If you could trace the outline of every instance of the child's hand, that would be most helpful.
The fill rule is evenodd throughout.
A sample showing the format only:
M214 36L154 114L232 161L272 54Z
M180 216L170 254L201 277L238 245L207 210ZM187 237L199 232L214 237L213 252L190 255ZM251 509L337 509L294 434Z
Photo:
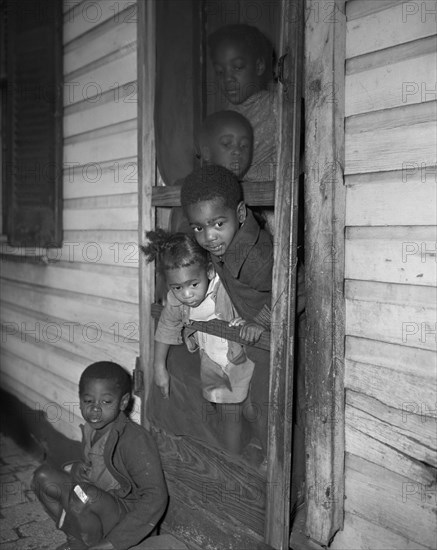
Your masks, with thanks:
M239 337L244 340L251 344L255 343L259 340L262 333L265 329L262 326L252 322L245 324L241 326Z
M84 481L88 482L89 480L88 473L89 475L89 468L87 465L82 462L75 462L72 466L70 473L71 477L77 482L81 482Z
M169 375L167 370L165 366L155 364L154 373L154 381L161 391L162 397L167 399L169 395Z
M252 344L258 341L262 333L265 329L262 326L252 322L247 322L239 316L229 322L229 326L240 326L239 337L244 340L251 344Z

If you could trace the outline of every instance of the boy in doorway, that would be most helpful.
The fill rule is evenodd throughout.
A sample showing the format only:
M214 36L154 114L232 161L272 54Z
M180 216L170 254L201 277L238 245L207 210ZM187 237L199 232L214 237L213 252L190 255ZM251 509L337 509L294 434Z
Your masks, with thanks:
M185 178L181 192L181 204L197 242L210 253L212 263L238 314L244 321L240 329L240 337L251 343L257 342L264 330L270 330L273 247L271 236L258 225L251 211L243 202L242 188L235 175L223 167L210 165L194 172ZM269 352L250 345L247 349L247 355L255 364L249 395L250 405L244 407L246 418L254 425L252 447L259 450L257 461L259 466L263 461L265 456L267 431L267 412L265 405L268 399L269 375Z

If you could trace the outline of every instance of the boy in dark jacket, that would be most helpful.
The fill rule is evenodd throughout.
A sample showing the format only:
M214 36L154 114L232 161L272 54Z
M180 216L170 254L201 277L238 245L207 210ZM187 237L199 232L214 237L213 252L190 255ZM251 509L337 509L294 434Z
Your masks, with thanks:
M235 320L234 326L241 326L239 336L250 344L258 341L263 331L270 331L272 284L273 252L272 238L269 233L260 228L251 211L244 203L242 189L236 176L228 170L220 166L209 165L195 171L184 179L181 191L181 204L197 242L210 253L212 263L240 318ZM265 455L267 432L267 409L269 378L269 352L255 347L247 347L247 355L255 364L248 401L244 407L245 414L252 427L252 446L258 446L260 452Z
M131 377L119 364L103 361L89 365L82 374L79 384L80 409L86 424L82 426L83 437L82 441L84 460L74 464L69 473L43 465L36 470L33 480L33 486L38 497L59 528L67 534L67 542L60 546L57 550L127 550L136 545L150 534L163 514L167 503L167 491L157 448L151 434L128 418L124 412L131 397Z

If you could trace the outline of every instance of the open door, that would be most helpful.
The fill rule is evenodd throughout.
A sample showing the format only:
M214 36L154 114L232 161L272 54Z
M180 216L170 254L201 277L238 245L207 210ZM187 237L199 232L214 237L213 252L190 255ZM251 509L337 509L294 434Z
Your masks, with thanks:
M266 548L286 549L289 541L291 470L292 466L294 357L296 293L298 189L301 99L302 17L296 17L302 0L279 0L259 5L256 21L252 2L208 2L200 0L149 0L138 4L139 159L140 213L139 244L144 243L144 232L167 221L169 209L180 204L180 189L176 179L184 177L195 163L193 136L203 116L214 109L215 96L211 99L212 83L206 55L205 37L213 30L225 24L240 22L258 26L275 44L278 60L276 92L279 106L278 153L275 182L243 183L245 200L249 206L275 206L273 292L271 333L264 333L257 347L269 351L266 356L270 369L269 387L266 391L265 413L268 417L267 470L258 468L242 457L233 457L223 449L213 429L214 413L208 402L196 407L192 395L196 374L195 369L183 371L186 360L177 356L183 349L175 350L175 361L185 375L173 371L176 405L159 403L155 398L153 384L153 336L160 307L155 302L155 276L153 266L140 262L140 367L145 380L143 420L156 435L169 488L170 502L163 527L185 541L190 548ZM167 65L160 32L163 25L167 25L165 32L173 37L172 51L187 54L183 94L186 108L174 114L182 118L171 127L185 136L183 144L188 157L178 148L178 162L187 172L174 175L162 167L162 158L170 151L161 145L165 132L157 105L171 86L178 86L170 78L176 74ZM218 321L211 321L201 329L220 335L225 328L227 338L238 340L238 335ZM178 22L186 27L183 33L171 33L171 27Z

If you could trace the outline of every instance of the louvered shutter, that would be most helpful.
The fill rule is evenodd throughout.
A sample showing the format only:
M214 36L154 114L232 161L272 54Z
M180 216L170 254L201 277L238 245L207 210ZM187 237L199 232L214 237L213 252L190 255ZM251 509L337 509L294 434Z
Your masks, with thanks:
M62 212L61 208L62 174L62 2L58 0L8 0L7 53L7 130L5 183L6 189L6 224L9 243L14 246L60 246L62 241Z

